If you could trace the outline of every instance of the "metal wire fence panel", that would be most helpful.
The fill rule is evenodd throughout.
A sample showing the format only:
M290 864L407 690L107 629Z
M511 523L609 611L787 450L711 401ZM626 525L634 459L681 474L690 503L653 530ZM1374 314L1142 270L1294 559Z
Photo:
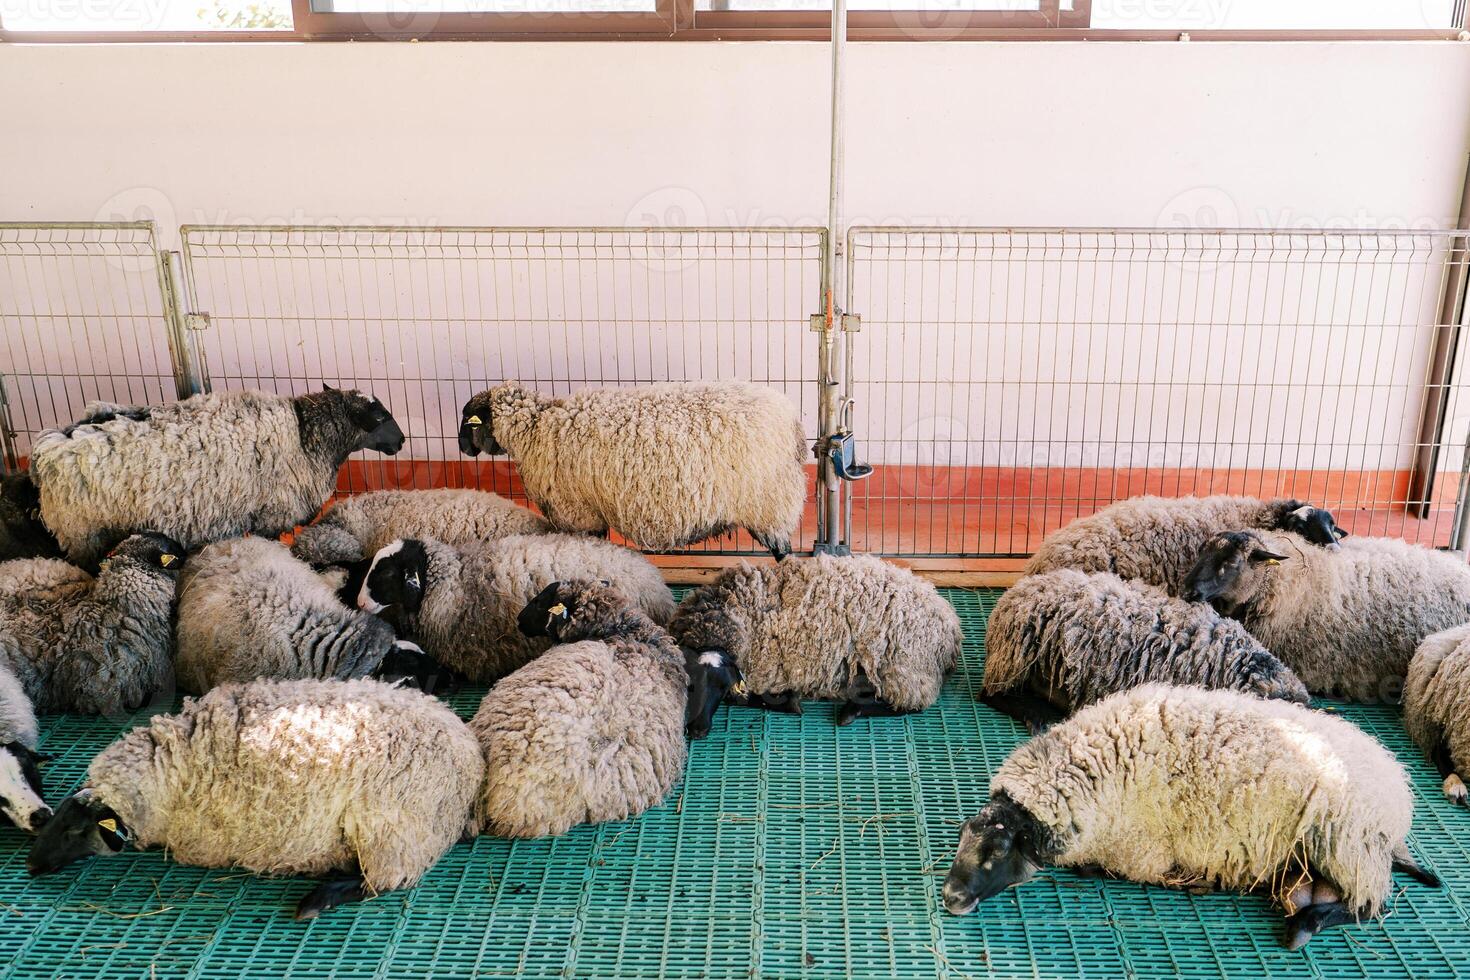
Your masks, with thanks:
M479 486L522 501L526 498L512 465L506 460L473 461L459 454L457 434L462 404L475 393L504 379L515 379L556 396L587 386L631 386L666 381L747 379L782 389L801 410L809 436L816 436L816 356L806 324L819 292L823 234L820 229L459 229L264 227L231 226L183 228L186 276L194 309L210 316L199 347L213 389L249 387L295 394L327 383L368 389L387 403L409 438L400 456L352 459L338 488L346 494L379 487ZM693 551L761 551L744 533L693 547ZM799 538L809 548L814 528L808 515Z
M1022 556L1033 551L1045 533L1113 501L1141 493L1293 495L1332 509L1350 532L1396 535L1434 546L1449 543L1469 419L1458 330L1444 328L1447 292L1465 271L1463 240L1451 232L1385 233L1011 229L930 230L858 228L850 236L849 312L862 316L860 331L850 336L856 432L877 473L853 491L853 549L912 556ZM1445 420L1420 437L1421 417L1438 409Z
M42 430L74 420L88 402L100 400L128 404L158 404L176 397L175 370L168 340L168 320L153 226L148 223L44 224L0 223L0 389L4 397L5 463L12 468L25 462L33 438Z

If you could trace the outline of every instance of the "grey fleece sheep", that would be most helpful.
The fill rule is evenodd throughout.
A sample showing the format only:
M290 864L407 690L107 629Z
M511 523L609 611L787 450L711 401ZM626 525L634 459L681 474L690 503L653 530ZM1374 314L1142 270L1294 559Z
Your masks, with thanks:
M1179 584L1208 539L1219 531L1238 528L1283 529L1304 535L1310 541L1332 548L1345 533L1338 529L1330 513L1293 499L1261 500L1249 497L1225 496L1167 498L1142 496L1117 502L1088 517L1078 519L1047 536L1023 570L1028 576L1060 568L1113 573L1124 579L1140 580L1178 594Z
M382 404L354 391L327 390L293 398L253 390L198 395L178 403L150 409L143 419L121 414L100 423L44 433L32 447L32 474L40 489L41 515L73 562L90 566L112 541L132 530L153 530L170 535L191 550L204 543L246 533L275 537L312 518L335 487L338 468L356 450L399 451L404 435Z
M907 570L872 556L791 558L772 566L737 565L685 597L668 628L680 644L701 655L692 665L690 736L701 737L727 688L733 702L799 712L799 698L841 699L837 722L844 725L858 717L900 714L924 709L938 698L945 675L955 667L964 638L956 613L933 586Z
M39 764L45 757L35 751L39 734L37 722L32 703L17 678L7 667L0 665L0 815L22 830L33 831L52 815L44 800Z
M27 471L0 476L0 562L26 558L61 558L62 554L59 544L40 519L40 495Z
M516 625L519 612L530 599L553 582L576 577L612 581L657 623L668 622L675 604L658 570L639 553L603 540L577 535L549 534L507 537L489 544L460 550L431 539L395 541L375 554L358 596L359 609L385 615L402 636L419 643L438 662L476 682L497 681L546 650L549 641L522 636Z
M298 918L309 918L337 904L412 885L473 826L473 808L484 777L484 762L473 734L446 705L417 691L370 680L303 680L226 684L197 699L187 699L178 714L155 717L101 752L89 767L85 788L64 802L33 846L27 865L33 875L49 873L90 854L111 854L126 846L163 848L178 862L207 867L241 867L266 875L336 876L309 893L298 906Z
M616 589L592 582L553 583L531 601L517 619L528 636L548 637L558 645L492 687L470 725L484 749L487 782L477 812L482 825L501 837L529 837L562 834L575 825L621 819L641 813L665 798L684 772L687 748L683 733L688 680L681 651L669 636Z
M315 566L350 563L369 557L397 538L431 538L459 548L515 535L548 533L551 526L537 514L491 492L467 489L389 490L364 493L336 503L318 521L297 533L291 553Z
M990 780L991 803L965 825L944 889L945 905L958 915L1050 864L1097 870L1145 883L1237 890L1266 889L1288 911L1288 945L1296 949L1323 927L1378 916L1391 891L1391 869L1403 870L1432 885L1437 879L1415 867L1404 843L1412 818L1412 797L1405 772L1388 749L1341 718L1282 701L1268 701L1234 691L1147 685L1106 698L1016 749Z
M1201 603L1187 603L1145 583L1125 581L1113 575L1064 569L1025 577L1002 595L988 621L982 700L1037 727L1114 693L1152 682L1239 690L1260 696L1306 703L1310 698L1303 683L1240 625Z
M650 550L668 550L743 526L778 558L788 553L808 494L804 464L809 452L795 407L783 394L770 388L734 381L583 390L555 400L510 381L473 397L463 408L460 447L468 455L506 453L516 461L528 494L548 520L561 530L600 533L612 528Z
M1409 661L1420 642L1431 634L1470 620L1470 569L1462 558L1389 538L1350 538L1335 553L1314 547L1292 533L1237 530L1212 537L1185 579L1182 596L1191 601L1209 601L1223 614L1236 619L1301 678L1313 694L1361 701L1398 700Z
M27 559L0 564L0 663L11 668L39 713L67 711L92 714L116 714L136 708L173 684L173 614L178 571L185 561L179 544L163 536L152 533L129 536L112 552L95 578L77 567L55 559Z
M1409 665L1404 696L1404 724L1409 733L1437 768L1442 779L1444 796L1463 805L1470 802L1465 779L1470 776L1470 623L1431 635L1421 643Z

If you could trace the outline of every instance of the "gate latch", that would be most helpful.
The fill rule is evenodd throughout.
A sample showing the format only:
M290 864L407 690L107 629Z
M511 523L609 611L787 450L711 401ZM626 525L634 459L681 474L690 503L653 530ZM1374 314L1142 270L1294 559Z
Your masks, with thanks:
M831 462L833 471L842 480L852 482L862 480L872 475L873 465L856 462L855 447L855 435L850 426L853 403L849 398L843 407L843 420L838 430L824 441L819 453Z

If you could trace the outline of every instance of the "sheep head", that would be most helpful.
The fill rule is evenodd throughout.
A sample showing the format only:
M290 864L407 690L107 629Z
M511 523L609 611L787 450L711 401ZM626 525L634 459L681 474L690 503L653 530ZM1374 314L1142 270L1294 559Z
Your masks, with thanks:
M1220 614L1238 619L1247 606L1265 589L1276 567L1289 558L1268 549L1260 536L1250 531L1228 531L1217 534L1206 543L1195 564L1184 578L1180 595L1188 602L1209 602Z

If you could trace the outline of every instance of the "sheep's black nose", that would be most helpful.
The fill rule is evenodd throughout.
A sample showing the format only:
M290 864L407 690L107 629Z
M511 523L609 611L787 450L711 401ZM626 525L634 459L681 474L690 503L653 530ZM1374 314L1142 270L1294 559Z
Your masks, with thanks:
M473 457L479 455L480 451L479 447L474 443L472 428L467 424L461 426L458 439L461 452L466 455Z
M31 815L30 822L30 830L34 833L42 829L50 820L54 815L53 811L48 807L42 807L37 810Z

